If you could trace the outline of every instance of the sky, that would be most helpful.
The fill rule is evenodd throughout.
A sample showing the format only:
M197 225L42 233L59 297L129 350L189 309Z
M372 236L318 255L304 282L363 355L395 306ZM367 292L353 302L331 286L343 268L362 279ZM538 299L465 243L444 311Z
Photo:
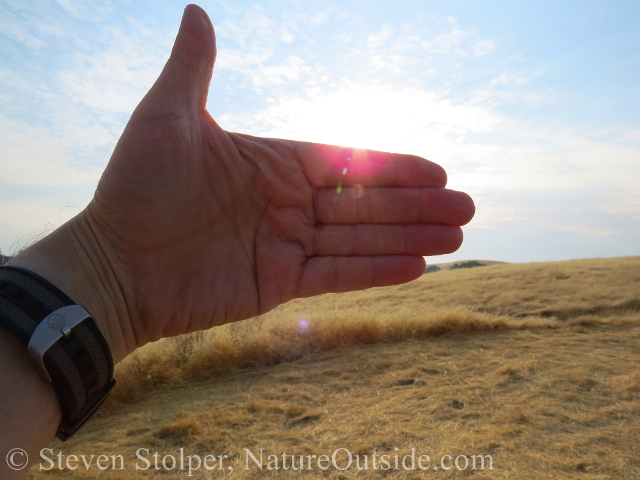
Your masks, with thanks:
M477 214L464 229L465 241L458 253L427 259L428 264L476 258L520 262L640 255L640 1L441 1L301 0L262 2L204 0L198 4L208 12L217 34L218 52L207 108L223 129L255 135L326 143L420 155L442 165L447 170L450 188L466 191L475 199ZM87 205L131 112L154 81L168 57L186 4L174 1L0 0L0 250L8 255L69 219Z

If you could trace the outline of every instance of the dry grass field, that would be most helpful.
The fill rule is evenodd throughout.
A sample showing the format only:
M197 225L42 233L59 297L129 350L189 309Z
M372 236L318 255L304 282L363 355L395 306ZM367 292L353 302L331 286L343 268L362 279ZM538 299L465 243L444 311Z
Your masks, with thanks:
M54 441L49 455L56 466L46 471L33 466L28 479L57 478L131 480L154 478L354 478L640 479L640 257L529 264L506 264L431 273L407 285L295 300L260 318L147 345L117 367L118 384L106 405L77 436L65 443ZM68 470L65 461L72 455L121 455L125 470L98 470L95 457L88 471L79 459L76 471ZM316 458L342 448L350 450L354 462L348 470L320 469ZM185 457L216 455L212 470L178 471L181 449ZM403 470L401 461L413 448L417 457L430 456L429 470ZM173 455L179 463L174 470L154 467L153 454ZM442 468L483 455L486 468ZM263 471L248 457L245 448L258 458L263 448ZM346 451L341 450L336 457L338 467L347 465ZM297 468L302 455L305 469L292 470L292 454ZM151 466L135 456L141 447ZM356 469L356 455L362 469L366 455L368 471ZM380 456L387 456L390 467L385 469ZM372 465L372 454L377 454L377 470ZM41 459L43 469L52 466Z

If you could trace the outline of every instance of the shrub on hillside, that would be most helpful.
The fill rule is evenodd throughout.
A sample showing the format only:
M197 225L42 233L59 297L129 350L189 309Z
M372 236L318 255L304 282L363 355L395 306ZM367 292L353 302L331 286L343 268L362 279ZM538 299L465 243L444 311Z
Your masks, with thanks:
M464 262L460 264L456 263L452 266L451 265L450 270L453 270L463 268L472 268L474 267L485 266L485 264L479 262L474 260Z

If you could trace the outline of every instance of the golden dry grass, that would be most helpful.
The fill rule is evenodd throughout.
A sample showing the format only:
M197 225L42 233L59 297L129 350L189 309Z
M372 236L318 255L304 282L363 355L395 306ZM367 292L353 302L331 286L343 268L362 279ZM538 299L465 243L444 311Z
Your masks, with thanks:
M51 448L67 454L123 455L126 471L70 470L42 472L33 467L28 478L67 478L145 479L159 471L135 471L137 448L174 454L180 449L199 455L228 455L227 465L234 468L231 478L256 478L276 475L253 468L245 472L245 448L272 454L329 455L338 448L347 448L354 454L407 454L411 448L436 460L443 455L492 455L493 471L401 471L314 470L301 472L278 470L279 477L376 478L456 477L545 479L558 478L640 478L640 257L529 264L510 264L431 273L407 285L297 300L259 318L153 344L141 349L117 367L118 385L102 411L78 435L65 444L55 441ZM162 479L184 478L186 472L162 471ZM207 476L200 470L192 478L222 477L225 472L214 471Z

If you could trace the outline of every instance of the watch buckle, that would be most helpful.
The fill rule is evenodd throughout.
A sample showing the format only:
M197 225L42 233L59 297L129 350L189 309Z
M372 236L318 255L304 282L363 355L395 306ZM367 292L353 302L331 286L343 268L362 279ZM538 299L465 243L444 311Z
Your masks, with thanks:
M70 335L73 328L80 324L85 320L92 317L81 305L69 305L56 310L43 319L37 326L30 339L28 345L28 353L34 361L41 377L46 383L53 383L44 363L44 356L51 347L62 338Z

